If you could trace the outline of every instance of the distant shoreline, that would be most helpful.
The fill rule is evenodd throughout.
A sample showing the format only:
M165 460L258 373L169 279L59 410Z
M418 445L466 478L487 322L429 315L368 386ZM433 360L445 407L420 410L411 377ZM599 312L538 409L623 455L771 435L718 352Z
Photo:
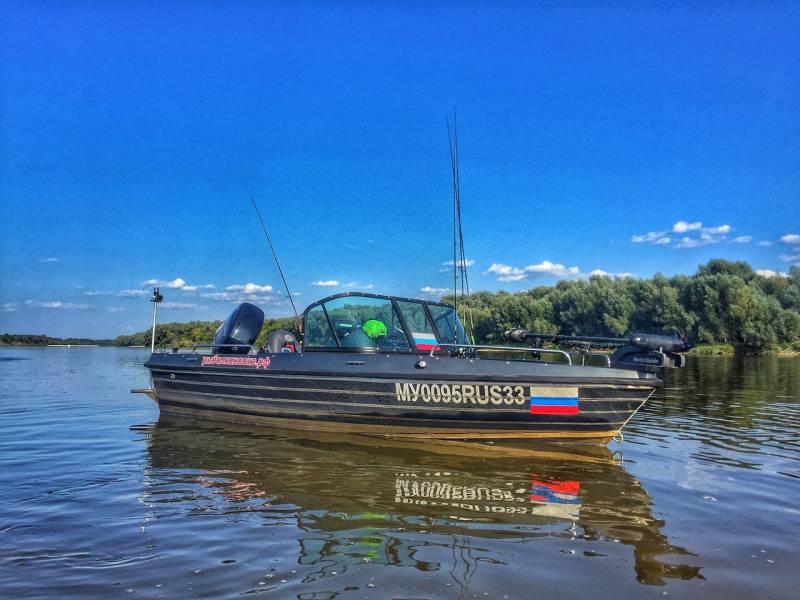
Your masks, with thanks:
M74 338L62 338L52 337L41 334L9 334L5 333L0 335L0 347L28 346L33 347L82 347L117 346L116 340L106 339Z

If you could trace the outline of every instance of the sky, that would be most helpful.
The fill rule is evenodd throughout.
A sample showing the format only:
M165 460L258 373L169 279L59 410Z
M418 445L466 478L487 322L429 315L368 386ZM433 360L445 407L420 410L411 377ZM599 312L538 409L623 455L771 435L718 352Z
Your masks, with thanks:
M287 315L291 310L250 201L259 202L299 309L328 294L347 290L435 298L452 286L452 185L445 118L457 108L465 249L473 290L521 290L602 272L610 276L691 273L711 258L742 260L778 277L800 258L800 4L731 2L434 3L298 2L5 2L0 15L0 332L106 337L147 329L151 315L150 290L158 282L165 297L159 321L223 319L240 301L254 301L271 317Z

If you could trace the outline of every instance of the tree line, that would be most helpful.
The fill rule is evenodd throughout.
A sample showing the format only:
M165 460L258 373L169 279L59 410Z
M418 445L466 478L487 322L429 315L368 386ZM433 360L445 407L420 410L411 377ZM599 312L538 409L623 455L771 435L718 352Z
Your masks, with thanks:
M695 274L667 277L661 274L645 279L592 276L588 280L560 281L554 286L540 286L521 292L476 292L468 299L458 298L458 307L461 318L468 327L473 323L475 342L485 344L504 343L502 335L506 329L523 328L546 334L605 336L615 337L638 332L675 334L695 344L728 344L745 349L758 351L777 345L790 345L800 351L800 267L791 267L786 277L758 275L747 262L732 262L718 259L701 266ZM221 321L206 322L160 324L157 329L157 345L164 347L209 344ZM294 318L267 319L254 345L262 346L272 331L282 328L297 333ZM117 345L150 344L150 330L131 336L120 336L116 340ZM441 301L453 303L453 296L444 296Z
M37 334L12 334L4 333L0 335L0 346L6 345L17 346L43 346L55 344L62 345L97 345L106 346L115 345L114 340L106 339L70 338L60 338Z
M476 343L498 343L506 329L523 328L546 334L609 336L621 336L635 332L658 333L675 333L695 344L726 344L754 350L766 349L777 344L792 344L800 349L800 267L792 266L786 277L779 275L765 276L757 274L747 262L713 261L699 267L695 274L667 277L659 273L649 279L621 278L594 276L586 280L558 282L554 287L540 286L521 292L476 292L467 300L459 297L459 312L467 326L473 322ZM442 300L451 303L454 297L448 296Z

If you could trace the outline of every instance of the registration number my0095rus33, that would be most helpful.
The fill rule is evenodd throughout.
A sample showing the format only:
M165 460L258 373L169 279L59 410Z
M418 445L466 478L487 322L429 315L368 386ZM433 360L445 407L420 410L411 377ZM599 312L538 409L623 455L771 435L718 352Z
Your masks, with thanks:
M423 383L395 383L395 395L398 402L417 402L458 405L469 405L522 406L530 403L532 413L535 406L575 406L577 413L578 397L578 387L570 387L521 385L446 383Z

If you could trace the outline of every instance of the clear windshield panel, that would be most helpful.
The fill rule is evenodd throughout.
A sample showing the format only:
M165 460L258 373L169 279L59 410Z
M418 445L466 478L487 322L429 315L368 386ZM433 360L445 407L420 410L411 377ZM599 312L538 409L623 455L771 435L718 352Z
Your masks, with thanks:
M428 318L422 303L396 300L398 307L406 323L411 330L411 336L415 343L418 351L429 351L435 348L437 341L433 328Z
M408 352L410 349L406 335L390 300L355 296L348 296L327 301L325 306L341 346L347 348L373 348L383 352Z
M329 324L327 319L321 306L317 306L308 311L306 317L304 343L304 348L335 348L337 345Z
M463 326L454 309L451 307L429 304L428 306L434 321L434 324L441 337L441 342L447 344L470 344Z

